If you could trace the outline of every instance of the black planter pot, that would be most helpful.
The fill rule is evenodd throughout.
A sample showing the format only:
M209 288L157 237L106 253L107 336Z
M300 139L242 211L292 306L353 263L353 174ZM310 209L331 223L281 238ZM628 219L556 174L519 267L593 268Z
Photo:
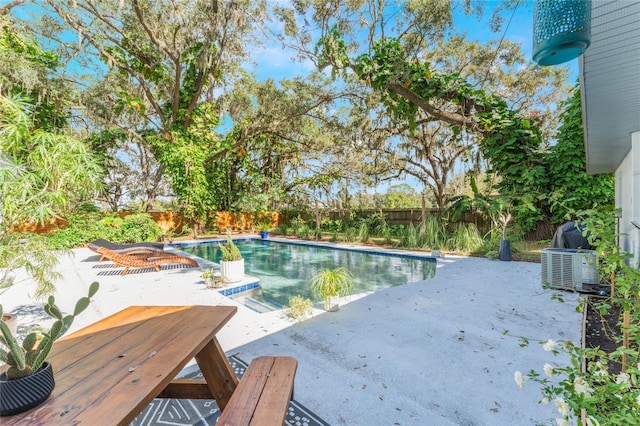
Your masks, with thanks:
M511 253L510 240L501 240L500 248L499 253L499 259L502 261L510 261L512 260Z
M8 416L20 413L37 406L47 399L52 392L55 386L53 371L51 364L45 360L42 366L37 372L26 377L14 380L7 380L5 372L0 375L0 416Z

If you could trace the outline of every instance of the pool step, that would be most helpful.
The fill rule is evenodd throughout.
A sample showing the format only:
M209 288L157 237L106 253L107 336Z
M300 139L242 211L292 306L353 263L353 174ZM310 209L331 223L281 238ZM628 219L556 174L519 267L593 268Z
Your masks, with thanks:
M270 300L257 300L251 297L245 296L242 301L243 304L250 309L260 313L270 312L279 310L283 308L280 304Z
M284 308L282 305L272 300L264 298L264 291L259 287L255 287L248 290L234 293L227 296L244 305L255 312L262 313L280 310Z

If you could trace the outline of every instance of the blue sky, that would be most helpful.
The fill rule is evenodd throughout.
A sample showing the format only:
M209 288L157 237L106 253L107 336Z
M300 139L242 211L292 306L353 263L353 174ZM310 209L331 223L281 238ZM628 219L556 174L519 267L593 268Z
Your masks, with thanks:
M468 16L463 13L459 12L454 15L454 25L457 31L466 31L468 39L485 42L503 37L509 40L520 44L527 59L531 61L533 46L533 0L521 0L514 13L510 11L504 15L504 23L499 33L489 31L488 19L479 20L474 16ZM307 73L313 69L313 63L301 63L291 59L292 53L283 50L277 42L262 48L255 49L252 55L253 59L258 65L254 67L249 67L250 71L255 72L258 79L263 80L267 78L271 78L277 81L282 78L288 78ZM408 178L381 183L374 191L385 194L389 186L401 183L407 183L415 188L417 192L422 192L424 188L422 184L418 183L415 178L408 176ZM563 65L568 67L570 71L568 84L573 85L577 79L578 73L578 60L575 59ZM366 188L367 192L374 192L373 188Z
M513 14L510 12L504 16L505 21L500 32L496 33L491 32L486 19L480 21L474 16L468 16L460 12L454 14L454 24L456 29L466 32L469 39L484 42L494 39L500 39L504 33L505 38L520 44L527 58L531 59L533 47L533 0L521 0ZM270 78L276 80L291 77L309 72L314 68L311 62L301 63L292 59L293 53L283 50L277 41L264 47L253 49L252 57L258 66L250 66L249 70L255 72L259 80ZM570 70L570 84L576 81L578 73L578 60L576 59L565 64ZM487 0L486 3L498 3L495 1ZM277 1L282 4L287 1Z

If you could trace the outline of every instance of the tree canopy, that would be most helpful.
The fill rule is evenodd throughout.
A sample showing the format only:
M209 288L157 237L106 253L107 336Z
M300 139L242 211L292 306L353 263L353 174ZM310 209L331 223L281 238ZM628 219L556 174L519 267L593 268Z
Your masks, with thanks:
M34 67L11 33L2 40L20 65L17 69L1 68L3 88L22 78L22 87L41 93L40 87L55 87L48 60L66 65L65 79L75 95L61 99L74 107L54 110L73 114L59 117L59 127L71 119L109 170L102 201L118 209L128 197L142 199L149 211L159 196L174 194L182 211L199 227L214 210L246 210L275 209L292 205L311 206L317 202L349 209L353 195L387 180L394 184L410 176L441 209L458 190L454 186L462 172L487 177L495 184L490 190L510 198L520 226L533 231L538 223L556 221L550 217L558 202L547 200L550 190L559 201L571 184L549 189L552 155L561 155L558 150L549 151L556 136L557 106L567 96L566 69L538 68L525 59L520 46L504 37L505 22L520 2L380 1L333 2L325 0L296 0L290 3L197 1L177 0L161 3L144 0L116 2L33 0L41 8L40 19L23 20L19 30L46 41L54 53L40 52L38 66ZM254 48L266 42L279 44L305 66L292 65L295 77L260 79L247 72ZM483 42L472 40L453 22L461 13L486 18L491 28L504 36ZM13 11L22 1L1 11Z

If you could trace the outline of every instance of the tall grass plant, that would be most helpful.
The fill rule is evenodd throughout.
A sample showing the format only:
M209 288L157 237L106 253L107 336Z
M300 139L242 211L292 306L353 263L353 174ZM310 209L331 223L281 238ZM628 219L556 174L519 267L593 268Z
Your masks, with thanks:
M469 252L474 252L483 245L484 241L477 228L474 224L470 223L471 224L461 225L457 227L453 235L447 239L446 246L449 249L454 251Z
M440 218L433 216L428 216L425 221L425 226L420 228L419 245L422 247L427 247L433 249L440 249L445 245L446 227L444 223Z
M407 226L405 226L401 235L399 245L403 247L414 248L419 246L419 233L418 229L411 223Z
M358 228L357 238L360 242L364 243L368 243L370 238L370 232L368 224L364 221L362 222L361 222Z

